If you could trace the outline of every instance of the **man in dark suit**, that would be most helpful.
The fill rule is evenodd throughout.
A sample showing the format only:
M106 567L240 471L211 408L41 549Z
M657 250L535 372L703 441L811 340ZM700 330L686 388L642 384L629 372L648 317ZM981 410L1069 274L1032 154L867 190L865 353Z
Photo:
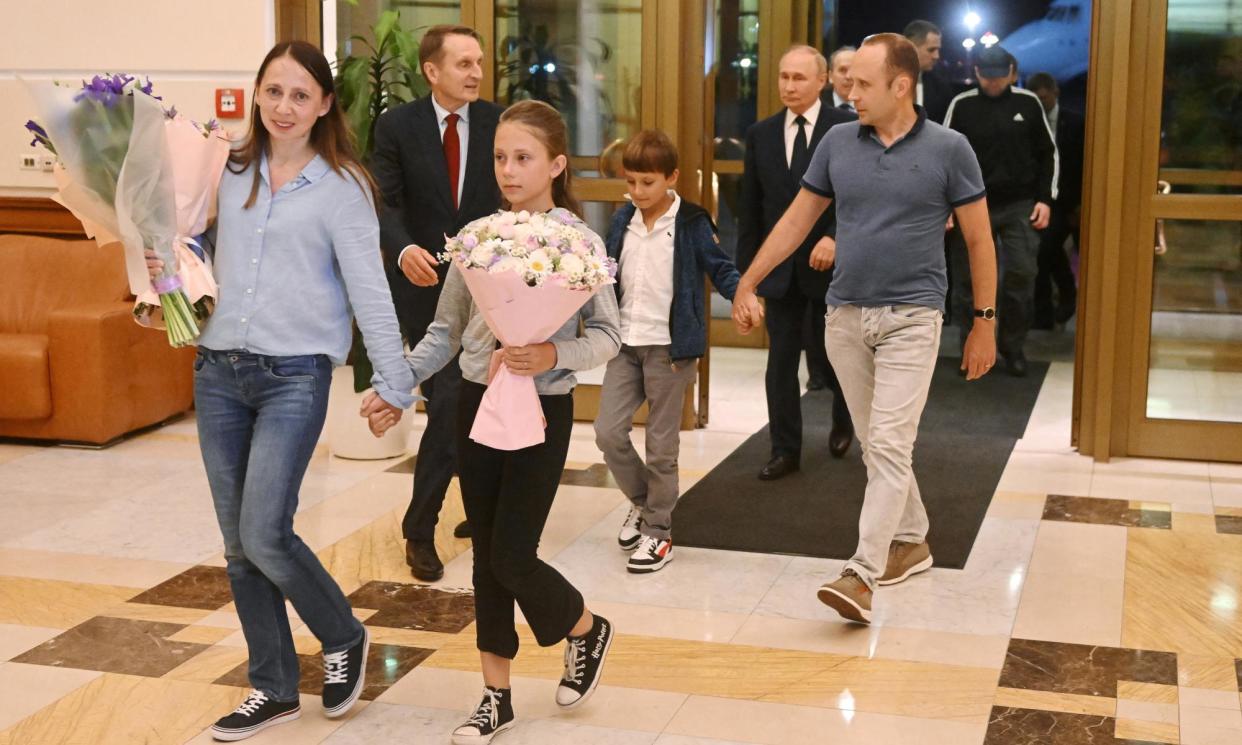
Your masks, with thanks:
M381 246L399 320L410 347L418 344L433 321L442 283L449 267L435 258L443 250L446 236L454 236L466 223L497 211L501 200L493 169L493 143L501 107L479 99L484 54L480 34L465 26L433 26L424 36L419 48L420 65L431 87L431 95L388 111L377 120L372 170L385 198L381 218ZM443 565L435 550L434 531L447 488L456 469L456 401L462 375L456 359L420 386L426 399L427 423L417 453L412 500L402 524L408 562L416 579L436 581L443 575ZM459 537L469 537L469 525L463 521L454 532Z
M1040 98L1060 159L1058 194L1052 204L1049 226L1042 234L1035 288L1035 306L1034 327L1051 329L1057 323L1065 323L1075 314L1077 298L1075 278L1065 248L1066 239L1072 236L1077 247L1081 204L1085 139L1085 119L1081 113L1059 106L1059 85L1049 73L1039 72L1028 78L1027 87ZM1052 287L1055 283L1058 299L1053 303Z
M949 104L955 95L951 84L934 71L939 60L942 41L942 35L939 27L927 20L913 20L903 29L903 35L913 43L919 56L921 74L916 86L915 103L924 107L928 118L937 123L943 123Z
M769 351L765 382L772 446L770 462L759 472L759 478L772 481L799 469L802 440L802 423L798 369L804 317L809 304L814 323L813 348L807 350L808 362L814 354L829 373L828 385L834 393L833 420L829 446L834 456L842 458L853 438L853 426L838 383L827 362L824 340L825 301L835 246L830 236L834 215L825 213L793 256L777 267L758 287L758 294L765 299ZM779 64L779 91L785 109L751 127L746 134L746 146L738 220L738 267L744 273L764 240L800 190L800 182L817 144L832 125L856 119L855 115L823 104L820 97L828 78L826 59L811 46L795 46L785 53Z

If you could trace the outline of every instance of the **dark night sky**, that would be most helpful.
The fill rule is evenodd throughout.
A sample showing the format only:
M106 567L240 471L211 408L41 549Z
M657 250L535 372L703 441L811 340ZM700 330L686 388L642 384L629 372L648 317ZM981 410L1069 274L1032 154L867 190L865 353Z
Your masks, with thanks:
M944 32L943 57L950 61L962 58L964 50L960 44L968 33L962 21L968 9L972 9L984 19L976 34L989 30L1002 37L1022 25L1045 15L1052 0L935 0L837 0L838 16L838 44L856 45L866 35L885 31L900 32L909 21L919 18L928 20L940 26Z

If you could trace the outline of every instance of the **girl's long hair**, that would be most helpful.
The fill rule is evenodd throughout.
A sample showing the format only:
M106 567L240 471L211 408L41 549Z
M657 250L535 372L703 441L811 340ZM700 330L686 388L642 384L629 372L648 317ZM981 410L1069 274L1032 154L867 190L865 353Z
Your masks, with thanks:
M547 103L534 100L523 100L507 108L500 116L499 123L521 124L545 146L551 160L563 154L567 160L565 168L552 182L553 203L582 217L582 206L572 192L572 170L568 161L569 153L567 127L559 112ZM503 206L507 209L511 206L506 201Z
M250 130L239 148L232 151L229 160L229 171L242 174L248 167L255 166L251 192L244 206L247 209L254 205L261 185L261 175L257 166L263 155L270 155L271 137L262 120L257 103L266 69L274 60L287 56L304 68L322 89L325 96L332 96L331 107L327 113L316 120L310 134L310 145L329 165L334 172L342 176L347 172L362 189L370 195L372 203L379 209L379 195L376 183L358 156L352 133L349 129L335 93L335 87L329 63L318 48L304 41L289 41L279 43L270 50L257 72L252 102Z

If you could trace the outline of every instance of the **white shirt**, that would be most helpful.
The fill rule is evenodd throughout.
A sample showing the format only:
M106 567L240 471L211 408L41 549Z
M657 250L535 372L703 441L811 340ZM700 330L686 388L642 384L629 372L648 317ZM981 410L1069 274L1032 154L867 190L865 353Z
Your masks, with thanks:
M797 115L790 110L786 108L785 131L785 145L787 166L792 164L792 157L794 144L797 132L795 121ZM809 150L811 143L812 136L822 105L822 100L817 97L811 107L801 115L807 120L804 126L806 134L806 140Z
M1060 144L1056 142L1057 130L1057 126L1059 114L1059 101L1051 111L1046 113L1046 118L1055 144Z
M916 87L916 98L915 103L920 106L924 106L924 93L923 74L921 71L919 77Z
M673 201L667 212L656 220L651 231L647 230L641 209L636 211L628 226L621 253L619 271L621 288L620 311L620 327L622 343L631 346L666 345L671 343L669 324L674 292L674 224L682 199L672 191Z
M853 104L846 99L841 98L834 89L833 94L834 107L840 108L844 104L846 105L849 111L855 111Z
M459 139L460 152L457 187L457 204L460 205L463 192L466 169L469 137L469 103L464 104L454 112L448 110L441 106L433 94L430 96L436 116L442 143L447 126L446 120L450 113L458 113L459 118L456 125ZM412 244L403 248L398 257L398 266L405 252L415 245Z

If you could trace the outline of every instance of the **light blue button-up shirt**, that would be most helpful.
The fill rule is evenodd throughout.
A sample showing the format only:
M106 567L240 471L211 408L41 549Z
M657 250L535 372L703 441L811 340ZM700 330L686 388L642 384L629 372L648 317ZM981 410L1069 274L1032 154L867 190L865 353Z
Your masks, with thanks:
M203 347L219 351L238 349L273 356L324 354L336 365L344 364L352 342L351 316L356 315L375 373L371 384L386 402L405 409L413 403L414 378L403 356L403 345L380 253L378 220L369 196L349 174L338 174L318 155L298 175L273 194L266 156L259 162L261 181L255 205L244 209L254 179L252 167L237 175L226 169L219 187L219 217L215 226L214 274L219 287L217 306L198 342Z

